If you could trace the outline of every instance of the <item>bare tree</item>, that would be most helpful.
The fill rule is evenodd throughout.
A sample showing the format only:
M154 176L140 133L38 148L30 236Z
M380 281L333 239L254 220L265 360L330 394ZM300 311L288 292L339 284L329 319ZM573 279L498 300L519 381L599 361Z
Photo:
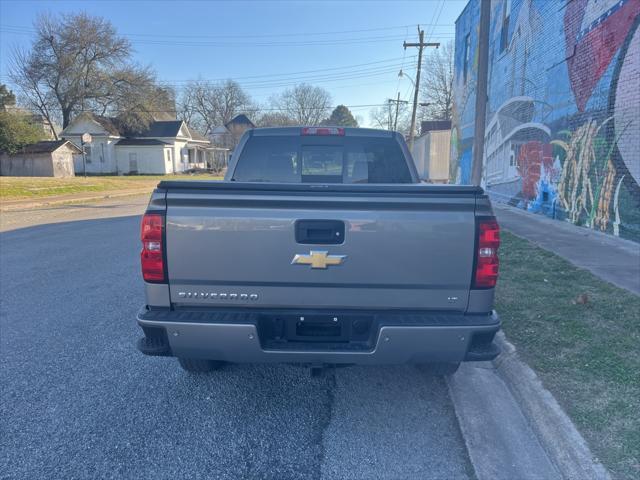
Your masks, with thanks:
M128 65L123 68L109 73L111 82L105 82L103 91L95 98L85 103L85 109L100 115L117 117L123 127L130 132L137 132L144 131L153 120L167 120L176 118L175 94L172 88L158 85L155 74L150 68Z
M454 45L451 41L446 43L440 48L432 51L425 59L423 70L423 76L424 80L421 84L421 98L423 103L430 104L420 110L422 120L452 120L453 94Z
M372 109L370 112L370 120L374 127L389 130L393 130L394 116L394 112L390 103L386 104L386 105Z
M244 91L238 83L232 80L228 80L215 87L214 104L218 113L221 125L225 125L235 117L238 113L245 113L250 117L255 115L257 108L253 103L250 96Z
M280 112L267 111L258 117L257 120L256 125L260 127L276 127L293 126L298 123L293 119L284 113Z
M258 110L251 98L236 81L230 80L217 84L212 84L201 79L190 83L186 86L182 93L179 106L179 116L188 123L193 125L206 134L210 133L216 127L227 123L240 113L244 113L250 116L255 116Z
M397 127L396 124L396 105L391 102L387 102L385 105L375 108L370 111L370 121L374 127L390 130L396 130L404 134L408 133L410 126L410 110L407 104L402 103L398 105L398 112Z
M319 125L323 119L327 117L330 112L331 100L331 95L323 88L302 83L275 96L271 100L272 105L300 125Z
M78 14L46 15L39 16L34 25L36 32L34 41L30 50L16 50L13 55L10 70L10 78L15 83L30 106L52 123L57 116L61 117L63 128L69 125L74 112L85 109L93 101L97 101L110 91L109 85L112 81L111 72L123 68L130 57L131 47L129 41L118 36L112 24L105 19L90 16L85 13Z

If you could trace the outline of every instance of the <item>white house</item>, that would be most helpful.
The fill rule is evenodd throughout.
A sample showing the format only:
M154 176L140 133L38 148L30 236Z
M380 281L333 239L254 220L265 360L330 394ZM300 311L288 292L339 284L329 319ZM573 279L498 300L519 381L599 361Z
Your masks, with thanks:
M195 168L206 168L211 166L213 160L211 142L194 130L189 128L186 123L180 120L152 121L146 131L133 133L126 130L116 118L103 117L88 113L83 113L75 118L62 132L61 136L77 145L81 145L81 136L87 132L91 135L91 142L84 144L86 172L92 174L166 174L180 172ZM82 156L75 156L75 170L77 174L83 172L84 168Z

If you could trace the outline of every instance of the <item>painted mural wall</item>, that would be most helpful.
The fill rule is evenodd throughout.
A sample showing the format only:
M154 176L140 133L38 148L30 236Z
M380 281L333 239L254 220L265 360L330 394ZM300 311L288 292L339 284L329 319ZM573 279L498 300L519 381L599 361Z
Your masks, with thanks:
M541 214L640 241L640 0L492 0L491 11L489 84L484 154L483 185L493 198ZM469 184L474 130L479 0L471 0L456 23L454 114L452 145L451 181Z

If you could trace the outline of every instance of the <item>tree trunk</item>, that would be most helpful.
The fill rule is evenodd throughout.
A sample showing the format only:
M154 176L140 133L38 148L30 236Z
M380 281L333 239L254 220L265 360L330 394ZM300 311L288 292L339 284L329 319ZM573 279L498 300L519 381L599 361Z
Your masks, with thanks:
M70 123L71 119L71 109L64 109L62 110L63 122L63 129L67 127Z

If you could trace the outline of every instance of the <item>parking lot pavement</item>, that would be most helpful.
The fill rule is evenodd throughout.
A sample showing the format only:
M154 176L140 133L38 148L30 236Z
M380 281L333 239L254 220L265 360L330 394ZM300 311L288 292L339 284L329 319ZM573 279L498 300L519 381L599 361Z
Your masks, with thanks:
M143 298L137 258L139 216L73 221L18 229L0 234L0 382L0 417L3 425L0 440L0 478L369 478L421 478L450 479L467 478L468 460L445 384L437 379L429 379L412 367L344 368L319 378L311 378L306 370L292 366L233 366L210 375L196 376L182 372L174 359L142 357L133 346L140 334L133 318Z

